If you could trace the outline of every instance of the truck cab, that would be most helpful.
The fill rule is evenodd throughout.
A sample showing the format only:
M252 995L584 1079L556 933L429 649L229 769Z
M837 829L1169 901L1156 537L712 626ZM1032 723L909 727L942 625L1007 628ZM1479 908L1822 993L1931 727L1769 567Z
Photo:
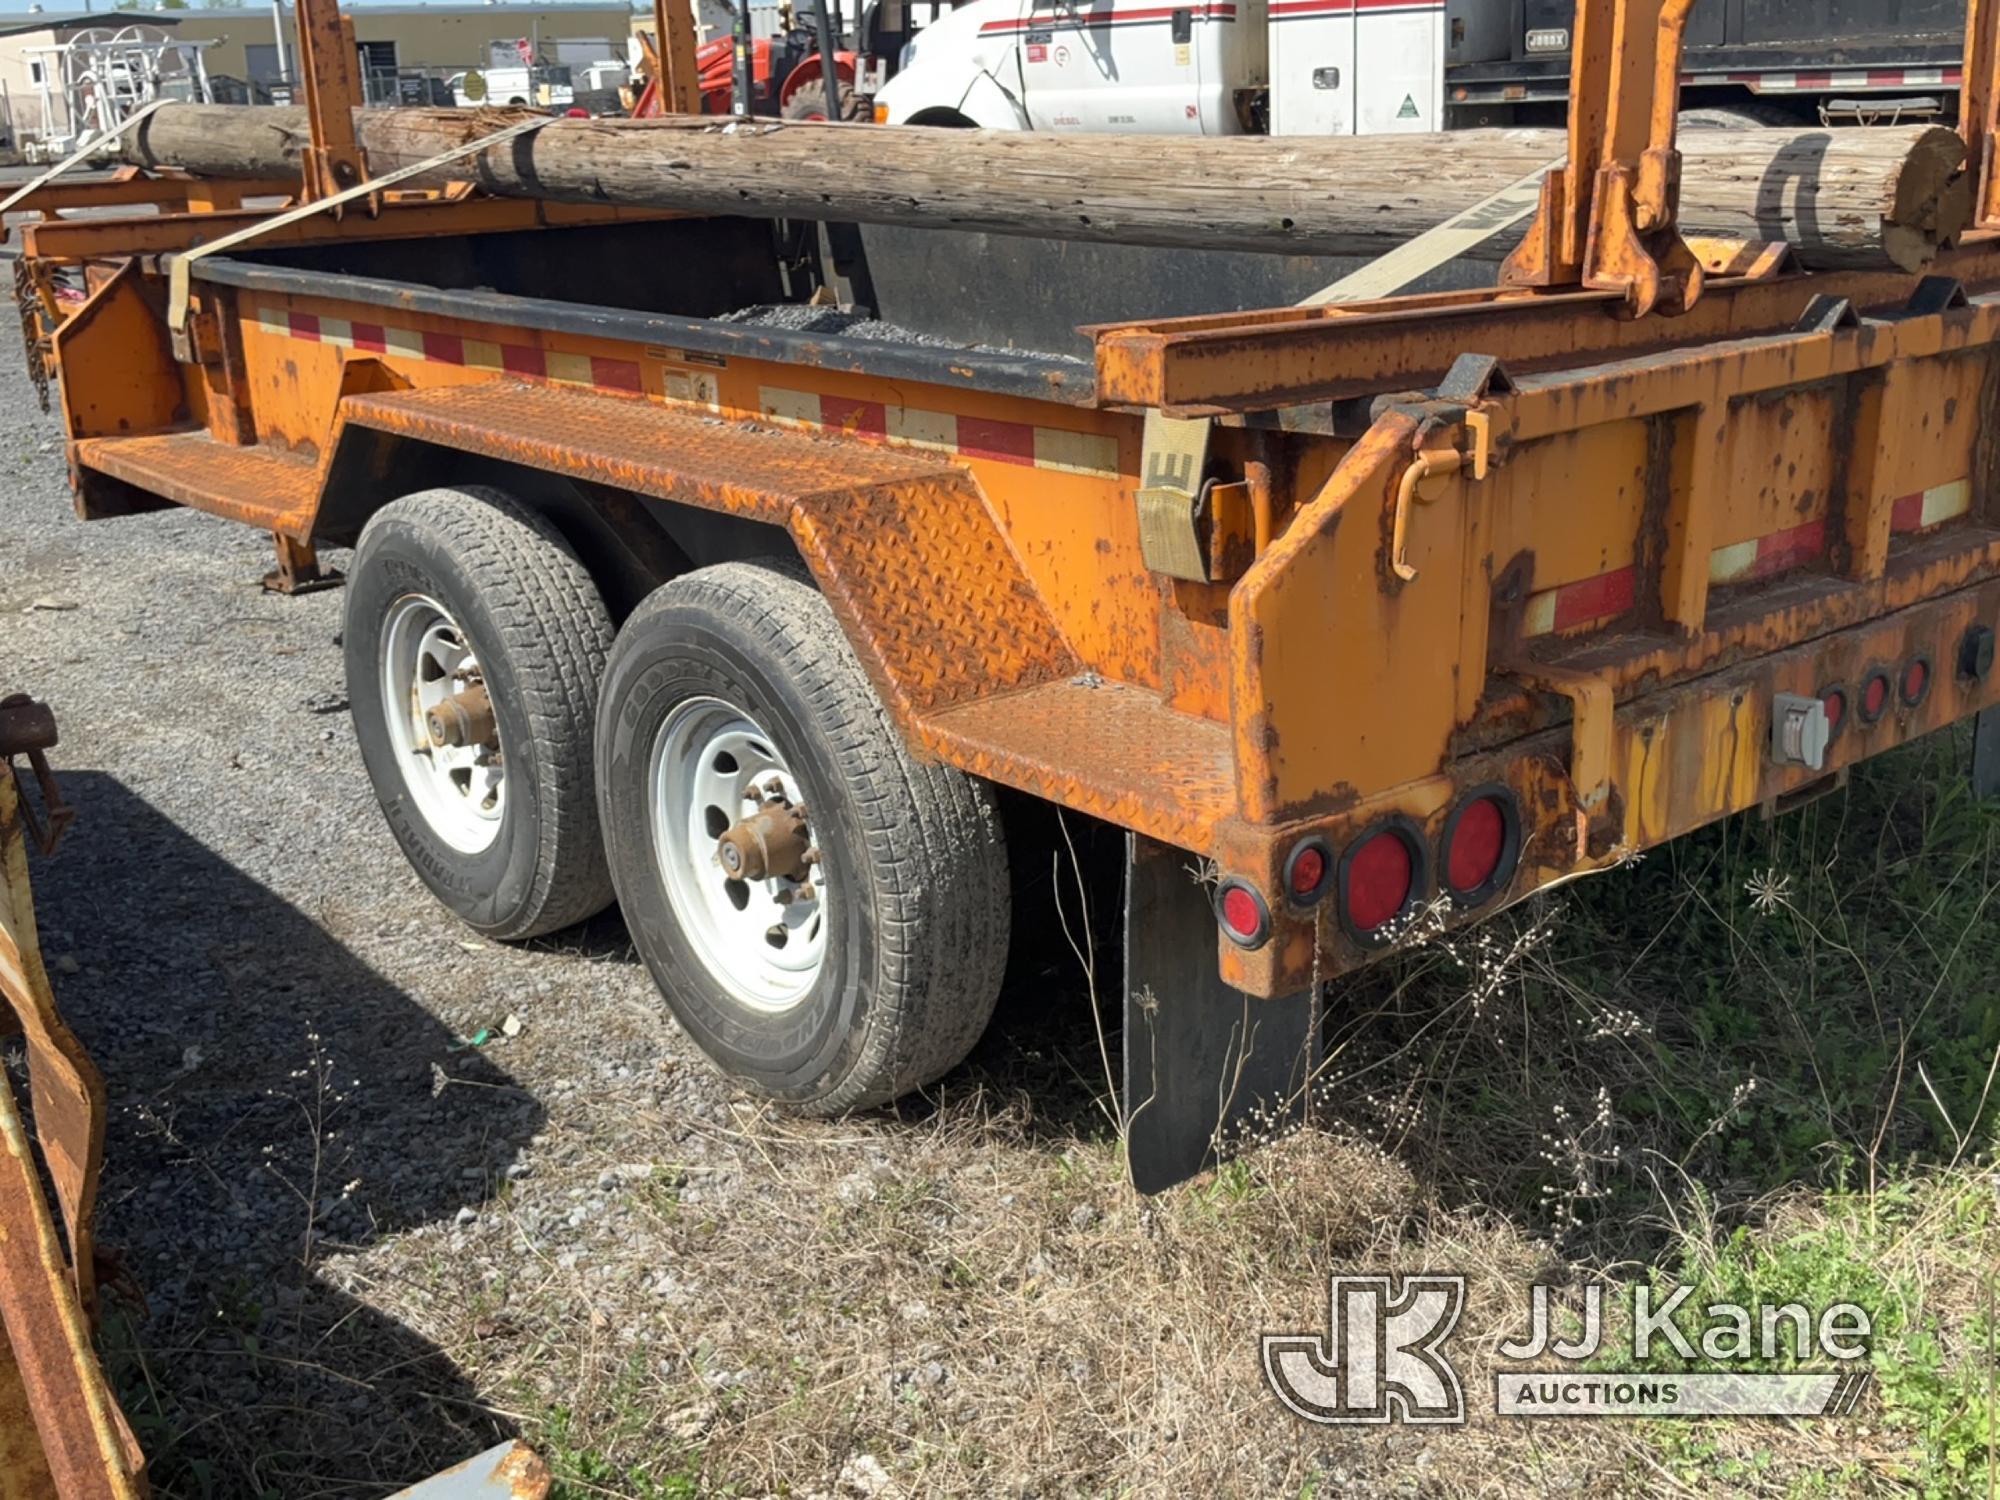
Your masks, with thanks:
M1220 135L1244 133L1341 134L1443 129L1443 65L1447 14L1441 2L1355 6L1352 0L1214 0L1177 6L1134 0L974 0L923 32L905 51L899 73L876 99L878 123L979 125L987 128Z
M1176 6L1137 3L1133 0L975 0L923 30L904 52L901 69L877 98L879 121L1043 130L1217 135L1243 133L1255 123L1254 107L1266 87L1266 0L1224 0Z

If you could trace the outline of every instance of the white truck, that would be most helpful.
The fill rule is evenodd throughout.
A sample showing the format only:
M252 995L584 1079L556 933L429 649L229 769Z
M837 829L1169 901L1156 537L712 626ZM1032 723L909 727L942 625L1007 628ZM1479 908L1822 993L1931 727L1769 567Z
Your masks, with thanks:
M1445 0L1217 0L1179 5L1150 0L972 0L924 29L905 49L897 74L875 98L878 123L981 126L985 128L1207 134L1345 134L1442 130L1447 19Z
M973 0L917 33L894 77L876 97L876 121L1041 130L1309 134L1423 132L1477 125L1561 125L1566 111L1574 0L1207 0ZM1682 80L1683 119L1688 125L1859 124L1948 118L1959 83L1964 0L1839 0L1832 6L1800 0L1736 0L1697 6L1691 17Z
M446 82L458 107L469 108L491 105L526 105L545 108L567 107L575 100L572 70L565 66L523 66L473 69L451 75Z

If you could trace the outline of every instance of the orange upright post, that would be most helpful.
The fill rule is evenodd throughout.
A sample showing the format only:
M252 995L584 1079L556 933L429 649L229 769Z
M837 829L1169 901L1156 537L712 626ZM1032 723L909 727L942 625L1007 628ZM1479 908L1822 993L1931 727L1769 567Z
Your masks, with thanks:
M326 198L364 181L366 171L351 115L364 101L359 81L357 51L351 19L340 15L337 0L298 0L297 48L311 135L304 162L304 192L308 199Z
M1968 0L1959 126L1959 133L1966 142L1968 167L1979 187L1975 223L1984 229L2000 225L2000 180L1996 180L1993 158L1995 134L2000 132L2000 0Z
M687 0L654 0L657 46L656 97L660 114L695 114L701 112L701 103L692 7Z
M1545 178L1537 221L1503 268L1502 285L1541 288L1568 286L1623 290L1634 317L1653 310L1676 313L1692 305L1702 291L1703 269L1681 238L1677 225L1680 160L1675 144L1679 74L1686 24L1695 0L1579 0L1574 31L1568 161Z

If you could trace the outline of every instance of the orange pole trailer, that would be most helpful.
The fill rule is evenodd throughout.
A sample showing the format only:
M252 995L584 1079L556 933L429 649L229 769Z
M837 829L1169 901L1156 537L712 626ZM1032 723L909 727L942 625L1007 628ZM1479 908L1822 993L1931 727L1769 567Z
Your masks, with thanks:
M1194 1172L1249 1103L1298 1103L1325 985L1435 925L1455 926L1745 808L1783 809L1840 784L1855 762L1980 714L1978 778L2000 783L1993 640L2000 618L2000 235L1976 231L1925 275L1787 272L1753 255L1754 275L1699 274L1673 228L1675 156L1646 81L1675 72L1578 51L1618 91L1591 119L1594 171L1549 189L1533 270L1509 288L1092 327L1093 359L887 339L733 317L748 302L809 300L776 270L765 224L502 203L462 193L384 199L379 216L313 219L195 266L186 335L166 329L164 262L256 214L180 211L185 183L158 216L48 220L21 228L24 286L72 285L82 298L29 354L56 371L79 510L91 519L176 503L261 527L292 547L359 544L348 617L351 682L357 613L434 604L415 669L363 662L397 728L370 769L398 836L438 893L488 932L543 930L468 880L537 784L478 619L424 584L361 588L415 492L493 495L603 599L580 716L604 850L575 866L619 899L676 1012L725 1067L801 1108L835 1110L925 1082L963 1055L985 1014L993 876L954 865L953 840L1005 861L984 826L994 785L1103 820L1127 832L1127 1110L1134 1177L1155 1188ZM803 579L908 753L915 842L870 866L897 838L846 781L903 752L854 741L818 768L811 672L795 700L716 611L788 630ZM1676 48L1686 4L1592 2L1593 25ZM924 983L950 994L956 1015L882 1041L856 1018L874 996L921 1010ZM886 977L877 952L929 923L944 958L925 981ZM777 957L738 971L727 898ZM1613 215L1627 258L1590 262L1578 233ZM391 749L458 777L401 789ZM855 1005L815 1010L836 969ZM462 821L412 822L433 795ZM761 585L742 566L760 556L784 559Z

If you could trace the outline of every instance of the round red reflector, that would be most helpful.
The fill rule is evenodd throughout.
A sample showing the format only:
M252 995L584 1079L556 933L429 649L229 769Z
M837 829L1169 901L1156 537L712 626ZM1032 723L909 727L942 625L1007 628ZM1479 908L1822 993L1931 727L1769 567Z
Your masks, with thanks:
M1886 706L1889 690L1887 675L1876 673L1870 677L1864 685L1862 706L1864 714L1871 719L1879 717Z
M1345 898L1347 918L1356 929L1365 932L1376 930L1395 918L1408 903L1413 886L1414 868L1410 848L1399 835L1385 830L1370 837L1348 857Z
M1250 940L1259 936L1263 925L1263 917L1257 901L1247 888L1240 886L1231 886L1224 891L1220 905L1221 915L1226 926L1241 939Z
M1446 855L1446 872L1448 884L1454 893L1464 894L1478 890L1489 883L1499 868L1505 849L1507 831L1505 814L1495 798L1483 797L1467 804L1457 819Z
M1923 658L1914 658L1904 666L1901 681L1901 694L1903 702L1908 705L1915 705L1922 701L1928 688L1929 665Z
M1290 888L1296 897L1305 898L1312 896L1320 887L1326 874L1327 862L1325 853L1315 845L1309 845L1300 849L1292 860L1289 875Z
M1846 696L1844 690L1834 689L1824 693L1821 701L1827 721L1829 734L1838 729L1844 717L1847 706Z

